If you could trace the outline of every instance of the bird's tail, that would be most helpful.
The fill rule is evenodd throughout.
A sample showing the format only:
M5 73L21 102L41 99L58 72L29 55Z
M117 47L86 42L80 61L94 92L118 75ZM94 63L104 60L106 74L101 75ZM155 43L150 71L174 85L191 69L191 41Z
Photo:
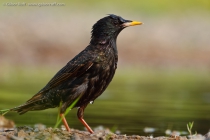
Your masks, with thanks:
M41 94L37 94L27 101L26 103L16 107L9 109L0 110L0 114L4 115L9 112L12 111L14 111L21 115L22 114L23 114L29 111L38 110L43 110L47 108L48 108L50 107L45 104L45 106L43 106L45 98L42 97L44 96L40 93Z
M10 110L10 111L14 111L21 115L22 114L26 113L28 111L32 110L34 104L32 103L27 103L22 105L21 105L17 107L15 107L11 109Z
M16 112L20 115L21 115L29 111L38 110L42 110L46 108L44 107L40 104L37 104L41 101L39 100L37 101L27 102L24 104L10 109L6 109L0 110L0 114L3 115L4 115L9 112L11 111L15 111Z
M20 114L20 115L25 113L31 109L31 104L23 104L25 105L20 105L20 106L9 109L6 109L0 110L0 115L4 115L11 111L14 111Z

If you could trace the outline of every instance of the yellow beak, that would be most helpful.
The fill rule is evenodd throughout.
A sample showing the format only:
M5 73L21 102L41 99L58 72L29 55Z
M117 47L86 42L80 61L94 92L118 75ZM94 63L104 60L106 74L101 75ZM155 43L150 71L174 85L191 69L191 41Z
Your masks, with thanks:
M133 22L130 22L130 26L140 25L144 23L136 21L131 21Z
M144 24L142 22L134 21L131 22L127 22L122 25L125 27L132 26Z

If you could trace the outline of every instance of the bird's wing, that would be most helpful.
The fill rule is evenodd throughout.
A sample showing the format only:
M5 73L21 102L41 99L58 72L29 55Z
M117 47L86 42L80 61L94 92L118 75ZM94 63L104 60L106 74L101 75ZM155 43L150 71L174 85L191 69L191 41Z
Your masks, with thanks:
M68 79L77 77L81 75L86 71L93 65L94 61L94 55L89 54L87 51L85 54L83 50L80 54L79 54L73 59L66 64L61 70L57 72L53 78L49 81L47 85L30 99L26 102L31 102L37 100L38 100L48 91L54 87L55 87L61 84L66 80Z
M48 83L45 87L45 88L40 91L43 92L52 88L60 84L67 79L75 77L79 77L77 76L81 75L90 68L93 64L93 62L89 61L87 61L81 64L74 64L76 65L69 64L64 67L64 69L60 69L62 70L58 72Z

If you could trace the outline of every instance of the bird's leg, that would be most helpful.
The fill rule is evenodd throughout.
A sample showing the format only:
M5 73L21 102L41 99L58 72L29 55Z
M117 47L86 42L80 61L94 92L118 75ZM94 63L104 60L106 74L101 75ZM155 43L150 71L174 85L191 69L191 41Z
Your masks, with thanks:
M85 121L83 118L84 110L85 107L83 106L79 108L77 114L78 118L80 121L87 129L90 133L93 133L93 131L90 127Z
M70 132L70 128L68 124L64 115L65 114L60 114L60 116L62 119L62 121L67 131Z

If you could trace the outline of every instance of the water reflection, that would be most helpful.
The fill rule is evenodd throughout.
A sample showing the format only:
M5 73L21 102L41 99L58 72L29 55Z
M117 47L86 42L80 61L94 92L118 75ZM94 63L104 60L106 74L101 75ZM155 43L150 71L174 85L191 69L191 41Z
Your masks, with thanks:
M85 119L92 128L101 125L106 128L112 128L114 127L124 133L128 134L151 135L144 131L146 128L152 128L156 131L152 132L155 135L165 135L166 130L174 130L187 132L186 123L194 121L194 125L193 130L203 134L208 133L210 121L209 107L210 103L208 99L210 90L210 75L207 73L200 73L199 75L196 73L177 72L169 74L164 74L160 72L153 72L143 71L145 72L130 74L131 75L120 72L115 77L113 81L109 87L99 98L95 100L93 105L89 104L85 111ZM21 81L14 78L11 82L0 82L1 93L0 104L1 109L17 106L24 102L40 89L49 79L47 78L37 77L34 81L30 83L31 76L27 76L21 75ZM58 111L57 109L47 109L49 110L29 112L20 116L13 111L5 116L10 119L14 120L17 125L32 125L38 123L43 123L49 126L53 127L55 124ZM84 129L82 124L78 120L76 115L77 109L71 110L67 117L70 127L80 129Z

